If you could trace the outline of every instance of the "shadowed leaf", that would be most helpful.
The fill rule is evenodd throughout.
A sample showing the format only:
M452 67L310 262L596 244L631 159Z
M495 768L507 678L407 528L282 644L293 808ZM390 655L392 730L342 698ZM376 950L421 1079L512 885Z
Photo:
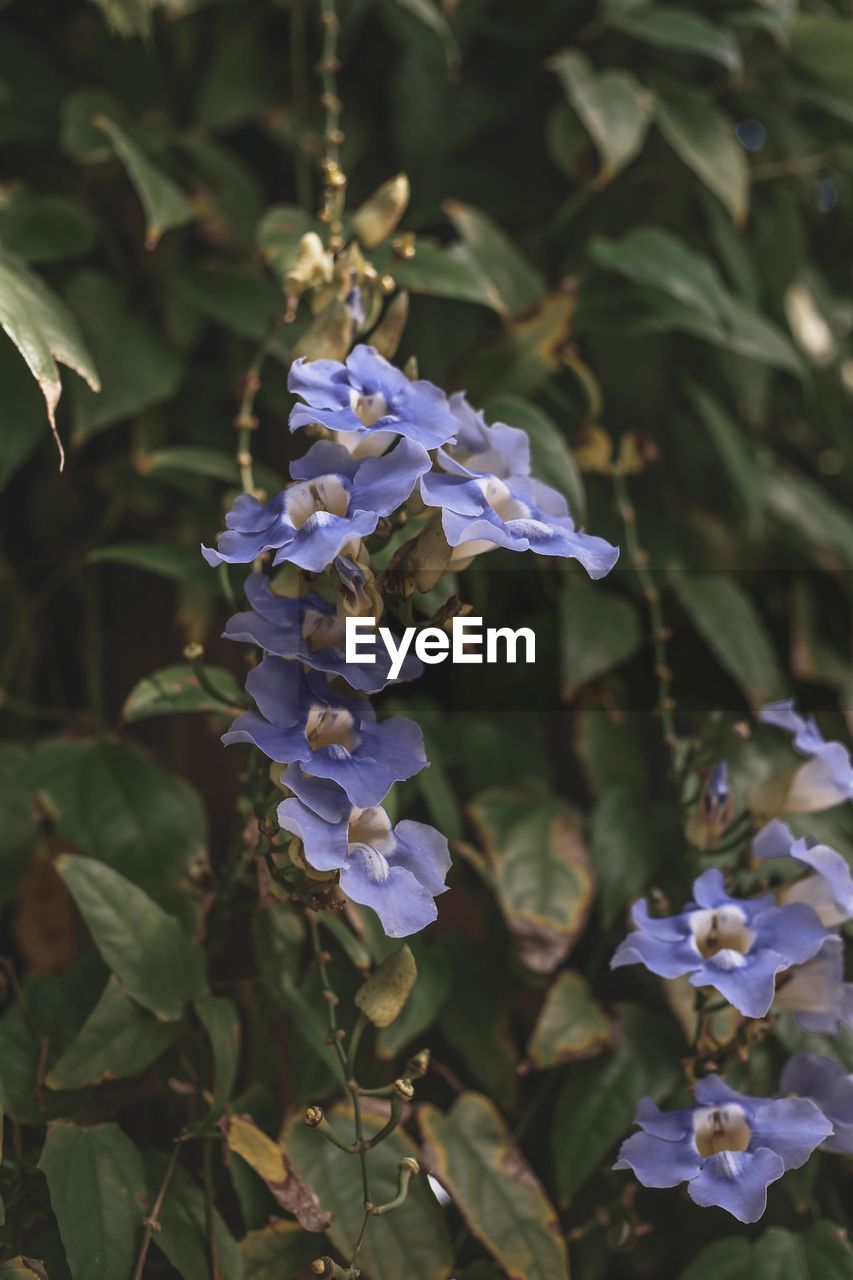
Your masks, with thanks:
M78 1034L47 1075L46 1084L52 1090L81 1088L88 1085L96 1085L106 1080L138 1076L174 1042L180 1029L178 1024L160 1022L148 1012L137 1005L124 994L117 979L112 975L100 999Z
M421 1106L418 1114L426 1159L432 1173L447 1188L471 1231L487 1248L512 1280L568 1280L569 1271L565 1240L557 1216L537 1178L519 1151L494 1104L481 1094L463 1094L446 1115L431 1105Z
M599 1004L594 1000L587 982L580 974L568 971L559 974L547 993L545 1002L538 1016L528 1048L528 1067L547 1068L596 1056L609 1046L613 1038L613 1029L610 1021Z

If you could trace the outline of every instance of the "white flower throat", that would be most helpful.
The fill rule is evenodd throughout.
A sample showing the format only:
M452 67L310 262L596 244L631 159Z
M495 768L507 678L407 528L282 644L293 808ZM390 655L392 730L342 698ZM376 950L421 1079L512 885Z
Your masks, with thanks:
M729 1104L722 1107L698 1110L694 1114L694 1140L698 1152L704 1158L725 1152L742 1152L747 1151L751 1137L751 1131L743 1108L736 1104Z
M690 925L694 944L701 955L706 959L716 957L719 963L730 968L737 967L743 963L742 957L749 952L755 939L755 933L747 926L745 914L736 906L725 906L714 909L701 909L690 914Z
M360 394L354 389L350 393L352 410L365 427L370 427L388 414L388 405L384 395L380 392L369 394L364 393Z
M298 483L290 487L287 492L286 515L294 529L300 530L315 513L322 511L343 517L348 513L349 493L347 488L339 477L334 475L327 475L308 481Z
M308 743L313 751L331 748L338 748L352 753L358 741L353 716L346 709L315 705L310 709L306 723L305 734Z

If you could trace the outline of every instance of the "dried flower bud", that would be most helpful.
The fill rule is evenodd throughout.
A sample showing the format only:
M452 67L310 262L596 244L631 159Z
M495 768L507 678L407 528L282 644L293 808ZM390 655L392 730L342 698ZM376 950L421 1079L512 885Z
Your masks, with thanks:
M393 1089L398 1098L408 1103L414 1096L414 1088L410 1081L406 1079L400 1078L393 1082Z
M332 278L333 260L316 231L309 231L302 236L299 242L296 255L296 261L285 277L285 288L288 295L299 295L307 290L329 282Z
M418 1079L424 1077L428 1071L430 1059L430 1049L424 1048L419 1051L408 1060L405 1070L405 1076L409 1079Z
M324 1111L318 1106L311 1106L306 1109L304 1117L304 1122L308 1127L315 1128L321 1124L324 1118Z
M368 248L374 248L393 233L404 213L410 199L410 186L407 176L402 173L382 184L359 208L353 218L353 230L363 245Z
M598 425L590 423L583 428L580 439L575 445L573 450L575 458L581 470L597 472L607 475L611 472L614 448L612 439L606 431Z

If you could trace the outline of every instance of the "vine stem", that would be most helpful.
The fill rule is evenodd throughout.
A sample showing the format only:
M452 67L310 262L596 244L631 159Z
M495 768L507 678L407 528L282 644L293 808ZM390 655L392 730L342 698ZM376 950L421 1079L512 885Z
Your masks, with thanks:
M350 1038L348 1050L344 1050L338 1025L336 1008L339 1001L333 990L328 976L327 959L328 953L322 949L317 913L309 909L307 915L314 959L321 978L323 997L326 1004L331 1040L337 1052L352 1100L354 1121L355 1141L360 1163L364 1208L364 1218L350 1258L347 1274L354 1275L356 1262L363 1244L371 1214L370 1209L371 1203L367 1151L359 1093L354 1074L356 1057L360 1041L367 1024L366 1016L360 1014Z
M637 574L650 615L654 652L655 672L658 690L658 711L662 724L665 743L670 753L673 776L677 776L680 768L679 748L680 744L674 721L675 700L672 695L672 675L667 656L667 645L669 634L662 612L660 592L648 567L649 554L641 545L638 534L635 509L631 500L626 476L617 465L612 472L612 476L618 509L624 526L626 543L630 560Z
M162 1209L169 1183L172 1177L177 1161L180 1148L180 1144L176 1142L150 1215L145 1222L145 1228L142 1242L133 1275L133 1280L141 1280L143 1273L150 1245L154 1232L159 1229L159 1215Z
M324 109L324 151L322 164L324 187L324 204L319 218L329 226L329 246L333 251L342 246L342 217L346 177L340 166L340 145L345 137L340 129L341 103L338 95L337 76L340 66L337 49L340 25L334 0L320 0L323 43L321 58L318 68L322 83L321 103Z

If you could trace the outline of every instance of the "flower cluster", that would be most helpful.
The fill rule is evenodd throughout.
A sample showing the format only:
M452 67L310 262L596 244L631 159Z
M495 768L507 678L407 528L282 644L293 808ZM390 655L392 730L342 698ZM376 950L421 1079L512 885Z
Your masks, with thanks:
M382 611L382 584L371 572L369 538L404 506L432 531L428 546L441 570L462 568L478 555L499 547L575 559L596 579L609 572L619 555L615 547L574 527L564 496L531 477L530 445L525 432L503 424L488 425L460 393L449 398L429 381L411 381L369 346L357 346L345 360L297 360L290 369L289 388L299 398L289 418L292 432L307 427L321 436L291 468L292 484L265 504L249 493L236 498L216 548L201 548L210 565L256 562L263 558L320 576L310 591L285 596L257 566L245 585L250 608L229 619L225 636L257 645L264 653L245 685L257 708L238 717L222 741L248 742L284 769L279 778L287 796L278 807L279 826L297 838L292 857L318 876L336 876L344 894L376 911L388 936L403 937L420 930L436 917L435 897L443 891L450 864L447 840L430 826L410 820L393 825L382 804L394 783L413 777L427 765L422 732L412 720L399 715L378 722L368 697L391 684L389 663L355 664L345 660L344 617ZM406 658L397 680L412 680L422 667L415 658Z
M776 891L744 899L728 895L721 870L709 868L693 884L693 899L674 917L654 917L643 900L631 908L635 929L619 945L610 963L613 968L639 963L666 980L685 977L698 989L714 989L746 1019L764 1018L770 1011L790 1011L805 1032L836 1035L842 1023L853 1027L853 985L844 981L844 944L837 927L853 918L853 878L846 858L810 835L798 837L778 815L757 831L750 848L755 864L778 861L790 874ZM753 1222L764 1212L767 1186L789 1169L801 1166L816 1147L853 1154L853 1080L837 1062L812 1053L799 1053L786 1064L780 1083L784 1099L754 1099L737 1093L715 1075L698 1082L692 1109L662 1114L648 1098L641 1101L636 1118L642 1130L623 1143L616 1168L631 1168L646 1187L669 1187L685 1181L696 1204L721 1206L745 1222ZM812 720L798 716L791 701L771 704L762 711L763 722L792 732L794 749L808 757L780 790L782 812L813 812L853 798L853 772L848 751L840 742L826 742ZM731 818L729 783L725 766L714 768L712 794L701 799L706 810L717 810L721 796Z

